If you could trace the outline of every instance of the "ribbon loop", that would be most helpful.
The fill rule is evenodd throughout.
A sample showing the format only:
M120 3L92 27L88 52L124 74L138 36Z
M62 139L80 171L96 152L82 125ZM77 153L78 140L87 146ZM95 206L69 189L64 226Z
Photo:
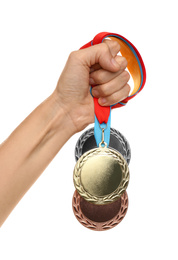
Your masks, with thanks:
M100 127L101 124L107 124L107 128L105 131L105 141L109 146L110 131L111 113L111 109L119 107L126 105L129 100L131 99L143 89L146 79L146 71L142 58L140 54L134 45L128 40L124 37L118 34L110 33L106 32L102 32L98 34L97 34L92 41L86 44L82 47L80 48L83 49L89 47L93 45L98 44L103 42L105 38L109 38L116 41L120 44L121 48L120 51L122 55L123 56L127 59L128 65L127 67L133 79L134 83L134 88L131 94L121 102L119 102L115 104L110 107L104 106L100 106L98 102L98 99L94 97L95 117L95 128L94 133L97 144L98 146L102 139L102 131Z

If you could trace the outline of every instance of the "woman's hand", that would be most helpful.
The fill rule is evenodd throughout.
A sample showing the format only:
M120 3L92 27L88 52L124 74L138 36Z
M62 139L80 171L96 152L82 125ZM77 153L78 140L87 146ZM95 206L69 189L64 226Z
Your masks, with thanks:
M103 43L84 49L77 51L71 53L64 69L60 77L56 88L54 92L61 107L63 107L69 120L72 120L76 132L80 131L86 127L89 124L94 122L94 106L93 99L90 93L90 85L93 85L92 92L92 96L99 98L98 101L100 105L109 106L118 102L124 99L129 95L130 87L127 83L129 81L130 75L126 70L127 62L125 58L117 55L120 50L120 46L116 41L106 40Z

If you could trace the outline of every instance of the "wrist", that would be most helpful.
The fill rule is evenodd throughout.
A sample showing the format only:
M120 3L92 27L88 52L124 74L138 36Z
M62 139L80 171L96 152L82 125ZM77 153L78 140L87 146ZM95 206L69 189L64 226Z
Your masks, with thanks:
M49 106L51 106L53 110L54 116L53 122L51 126L52 130L56 132L63 130L69 137L69 138L77 132L75 125L70 117L69 112L71 108L63 103L62 99L59 95L56 90L51 94L51 96L49 97L51 105Z
M89 93L89 95L88 99L84 100L82 101L84 102L76 102L75 97L73 97L74 102L70 101L64 101L64 98L60 96L60 94L56 89L52 94L55 101L55 102L59 108L60 109L62 109L65 117L66 123L68 127L71 131L73 135L74 134L81 131L82 130L90 124L94 122L94 112L93 99Z

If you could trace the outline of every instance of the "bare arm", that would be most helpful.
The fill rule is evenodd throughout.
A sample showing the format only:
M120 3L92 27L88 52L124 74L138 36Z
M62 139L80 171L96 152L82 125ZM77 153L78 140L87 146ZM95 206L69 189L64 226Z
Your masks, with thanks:
M30 114L12 133L0 146L0 226L2 225L10 213L27 191L33 184L69 138L75 133L82 130L90 123L94 122L94 112L93 101L89 91L89 82L93 79L96 83L95 89L98 92L92 94L98 97L104 97L106 101L105 105L112 104L124 99L129 94L129 89L127 82L129 79L128 74L124 72L127 63L125 59L121 57L115 57L119 49L119 45L115 43L114 44L109 41L98 46L94 46L85 50L78 51L71 54L60 77L55 91ZM118 63L113 64L113 56ZM97 70L91 68L97 64ZM117 88L113 89L113 84L117 84ZM101 73L103 82L99 80Z
M41 104L19 125L0 147L0 225L3 222L15 206L44 170L60 149L67 140L74 134L75 130L70 120L67 120L67 117L64 111L60 106L57 101L54 94L53 94Z

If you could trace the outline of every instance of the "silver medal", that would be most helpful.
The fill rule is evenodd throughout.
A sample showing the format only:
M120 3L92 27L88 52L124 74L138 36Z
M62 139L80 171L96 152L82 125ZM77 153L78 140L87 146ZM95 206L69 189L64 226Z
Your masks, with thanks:
M114 149L121 153L125 160L126 160L127 164L129 164L131 157L131 151L130 146L126 138L117 130L113 128L111 128L110 131L110 142L108 148ZM94 135L94 128L90 128L90 129L86 131L81 135L76 144L75 149L75 157L76 161L86 152L97 147Z

